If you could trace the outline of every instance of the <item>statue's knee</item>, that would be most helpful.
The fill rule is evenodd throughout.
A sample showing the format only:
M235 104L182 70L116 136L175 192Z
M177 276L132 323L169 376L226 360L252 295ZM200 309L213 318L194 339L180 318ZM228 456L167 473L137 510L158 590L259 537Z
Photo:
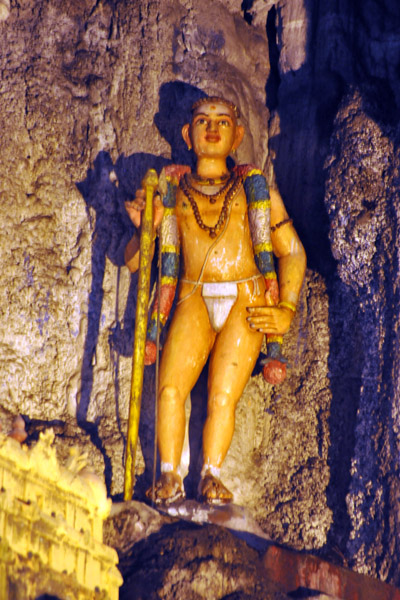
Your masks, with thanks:
M159 396L159 405L167 405L171 407L174 406L181 406L181 396L177 387L169 385L161 388Z
M235 405L234 401L230 397L227 393L217 393L215 394L211 394L208 401L208 412L210 413L216 411L234 411Z

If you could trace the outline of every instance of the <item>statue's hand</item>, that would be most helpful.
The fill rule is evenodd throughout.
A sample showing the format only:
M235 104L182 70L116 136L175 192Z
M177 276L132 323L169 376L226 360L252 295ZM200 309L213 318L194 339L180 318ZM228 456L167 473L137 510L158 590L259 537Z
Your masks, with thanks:
M247 311L249 314L247 320L251 329L270 334L281 335L285 334L289 329L295 313L288 308L275 306L274 307L264 306L258 307L247 307Z
M137 229L140 229L141 221L141 214L145 206L145 190L142 188L136 191L134 200L125 202L125 208L131 220ZM153 199L153 230L156 231L161 222L163 216L164 210L160 195L156 193Z

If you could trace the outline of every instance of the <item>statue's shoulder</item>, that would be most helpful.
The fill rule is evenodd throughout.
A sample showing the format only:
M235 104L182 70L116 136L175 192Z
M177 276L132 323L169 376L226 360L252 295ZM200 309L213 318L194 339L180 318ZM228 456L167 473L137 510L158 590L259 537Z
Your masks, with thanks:
M163 168L159 178L159 189L163 198L164 207L174 209L176 202L176 193L180 180L186 173L190 173L190 167L186 165L180 165L172 164Z
M261 169L259 169L256 165L250 164L240 164L242 165L237 165L233 168L233 172L237 175L243 178L243 180L244 180L255 175L264 177L265 178L264 174Z
M189 166L185 165L171 164L164 168L165 175L168 180L174 183L179 184L180 179L187 173L190 173L191 170Z
M235 166L233 170L237 175L242 177L243 184L248 204L251 205L255 202L265 202L269 200L269 192L267 182L264 174L262 170L251 164L247 164Z

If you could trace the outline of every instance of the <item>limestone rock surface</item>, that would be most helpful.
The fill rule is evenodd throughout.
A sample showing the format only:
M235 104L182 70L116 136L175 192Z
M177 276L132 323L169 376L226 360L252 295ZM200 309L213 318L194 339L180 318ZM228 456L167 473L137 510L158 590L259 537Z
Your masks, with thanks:
M118 551L121 571L124 577L124 584L120 591L120 599L152 599L199 600L203 598L227 599L284 600L289 597L280 591L277 585L269 580L263 570L259 553L223 527L215 525L199 525L160 516L158 512L138 502L123 503L119 510L110 516L105 528L105 539L109 545L113 545Z
M338 339L333 340L331 359L342 364L341 381L333 398L351 418L353 431L350 444L345 441L350 427L340 427L337 421L331 434L339 445L332 455L335 463L341 459L351 468L339 474L339 465L332 470L338 487L335 493L347 491L345 509L349 519L350 533L347 544L349 554L360 571L368 572L372 567L383 580L391 570L397 572L398 566L388 557L397 554L398 454L399 441L398 424L398 303L399 275L398 268L399 204L398 177L400 162L393 129L372 117L377 111L376 100L355 90L344 99L336 118L327 170L326 204L332 225L330 234L333 254L338 263L338 274L343 285L338 285L333 309L338 310L338 302L346 297L348 310L343 315L340 337L348 340L346 346Z
M123 248L133 232L123 202L132 197L148 167L159 169L170 162L192 164L179 134L192 102L204 93L227 95L240 106L247 135L234 160L257 163L278 186L308 254L308 270L296 318L283 346L290 365L288 380L279 388L267 385L256 371L239 402L234 440L223 468L223 479L234 492L236 501L247 506L269 536L298 548L332 550L357 570L400 584L398 539L399 373L398 309L399 303L399 127L400 87L398 72L400 9L397 0L343 2L296 0L194 1L62 0L0 1L0 168L1 269L0 274L0 419L7 432L17 414L23 414L30 443L52 425L60 457L66 457L71 443L88 451L98 474L104 475L109 493L118 498L123 486L123 459L127 425L137 280L123 265ZM145 372L135 498L141 498L152 477L154 425L154 368ZM205 377L192 392L187 492L194 495L199 469L201 423L204 419Z

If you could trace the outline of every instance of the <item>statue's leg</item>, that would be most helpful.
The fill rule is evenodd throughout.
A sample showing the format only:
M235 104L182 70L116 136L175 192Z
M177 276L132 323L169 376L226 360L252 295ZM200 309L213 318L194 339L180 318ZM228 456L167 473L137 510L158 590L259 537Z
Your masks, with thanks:
M206 362L215 338L215 334L210 325L206 309L199 290L195 294L177 306L168 333L161 357L158 405L158 445L161 463L162 476L157 484L156 493L158 499L164 501L176 494L177 481L182 486L178 468L180 463L185 431L185 400L196 382ZM173 473L174 491L171 486L171 477L167 478L162 473Z
M219 471L230 445L234 431L235 421L235 409L253 369L260 351L263 338L262 333L251 330L246 320L247 315L246 306L263 305L263 296L256 298L251 294L248 284L240 284L239 298L232 310L224 327L217 337L212 352L209 369L208 398L208 412L203 434L203 462L202 479L199 488L201 498L208 502L228 501L232 499L232 495L219 480Z

